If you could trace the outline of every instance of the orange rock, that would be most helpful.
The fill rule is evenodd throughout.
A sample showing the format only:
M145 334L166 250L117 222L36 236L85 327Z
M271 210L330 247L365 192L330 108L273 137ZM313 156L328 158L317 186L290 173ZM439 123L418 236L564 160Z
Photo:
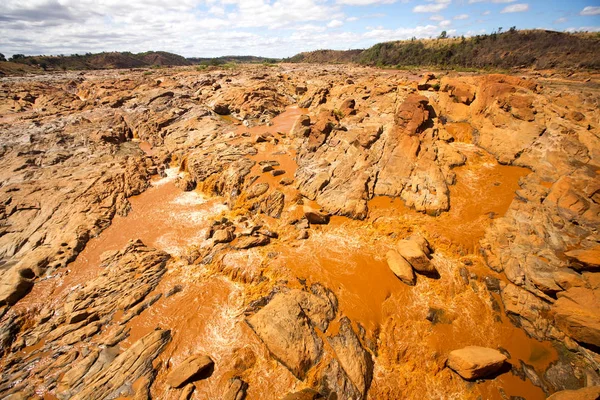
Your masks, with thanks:
M468 380L482 378L490 375L501 369L507 359L505 355L494 349L476 346L471 346L450 352L447 363L448 367L455 371L462 377Z

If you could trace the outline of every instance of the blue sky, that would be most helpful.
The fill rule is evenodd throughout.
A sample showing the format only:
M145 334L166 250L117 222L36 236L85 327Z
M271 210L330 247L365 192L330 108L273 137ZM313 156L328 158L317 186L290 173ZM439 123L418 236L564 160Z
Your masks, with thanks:
M600 31L600 0L545 1L503 0L176 0L3 0L0 4L0 52L9 55L16 53L33 54L64 54L109 51L134 51L161 50L174 52L186 56L257 55L272 57L287 57L302 51L330 48L335 49L365 48L382 41L434 37L444 30L455 36L489 33L501 27L505 30L514 25L519 29L538 28L562 31Z

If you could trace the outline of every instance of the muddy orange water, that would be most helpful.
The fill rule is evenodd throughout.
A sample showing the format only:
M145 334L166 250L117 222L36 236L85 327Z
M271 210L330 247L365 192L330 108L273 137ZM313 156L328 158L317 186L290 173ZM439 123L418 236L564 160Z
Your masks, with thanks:
M449 186L450 196L450 210L436 217L432 217L414 211L406 207L401 199L395 199L383 196L376 197L369 202L370 217L375 219L392 214L401 218L413 220L425 230L446 243L461 247L465 251L471 253L478 251L479 242L492 219L497 218L505 214L513 200L515 191L519 188L519 179L532 171L525 168L501 165L486 151L469 144L455 143L454 145L468 157L466 165L453 169L456 174L456 184Z
M355 221L336 216L328 226L312 226L309 239L301 241L284 237L267 247L227 253L222 262L222 269L237 268L247 274L250 284L232 280L208 266L188 265L180 257L189 246L202 245L208 225L227 210L219 197L208 198L197 192L182 192L173 185L177 170L168 170L168 178L156 179L147 191L130 199L133 209L127 217L115 217L110 227L89 242L84 250L64 273L37 283L31 293L16 306L22 309L40 307L40 301L57 301L100 273L99 261L103 252L122 249L129 239L138 239L175 256L168 262L168 271L154 292L164 294L178 284L183 290L169 297L162 296L155 304L127 323L131 335L118 345L123 350L157 327L172 330L172 339L155 363L159 368L157 382L152 388L153 398L176 399L181 392L169 389L163 384L167 365L177 365L191 354L204 353L212 356L216 366L211 378L196 383L196 398L206 399L221 398L225 381L237 373L249 384L248 399L279 398L289 391L302 389L304 384L268 355L267 349L244 322L244 309L257 296L255 276L265 276L274 281L286 280L290 286L320 282L334 291L339 301L340 315L346 315L366 329L366 337L376 339L378 347L374 378L368 398L458 398L502 399L500 388L507 394L535 400L545 398L542 390L508 372L479 384L466 383L442 365L450 350L470 345L505 348L511 355L510 363L517 366L521 359L541 373L558 357L551 345L533 340L511 324L503 314L492 311L492 300L479 280L465 286L458 275L461 253L474 261L470 272L491 274L474 250L491 218L504 214L512 201L520 177L529 171L520 168L500 166L486 153L468 145L462 149L468 157L467 165L456 169L457 184L451 187L451 210L439 217L430 217L407 209L396 200L377 198L369 202L370 216L366 221ZM422 231L431 238L436 250L433 260L440 274L440 280L418 276L415 287L403 285L387 267L384 256L398 238L413 231ZM256 145L260 152L254 160L278 161L285 174L277 177L252 169L259 179L283 190L294 191L290 186L282 189L279 181L284 177L292 178L296 168L293 152L284 145L286 139L276 132L288 133L296 117L306 111L292 106L269 127L240 128L238 132L249 131L253 139L268 131L281 140L279 144L261 143ZM430 307L443 309L449 320L433 325L426 318ZM266 219L283 232L289 228L283 220ZM287 204L285 212L296 215L300 207ZM459 243L460 252L446 243ZM118 323L121 315L115 314L113 324Z

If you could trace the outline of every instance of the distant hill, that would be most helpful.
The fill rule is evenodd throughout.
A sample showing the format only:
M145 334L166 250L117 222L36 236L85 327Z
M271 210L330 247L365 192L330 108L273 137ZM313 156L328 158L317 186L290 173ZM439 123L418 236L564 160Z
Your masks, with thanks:
M0 77L7 75L22 75L39 72L41 70L38 68L23 64L12 62L0 62Z
M351 63L358 62L360 57L364 50L357 49L359 50L349 50L345 51L331 50L320 50L300 53L290 58L283 61L297 63L297 62L314 63Z
M569 33L541 30L526 30L520 31L512 29L508 32L474 36L467 38L453 38L399 41L380 43L366 50L333 51L325 50L299 54L286 60L290 62L305 62L328 63L351 62L376 66L432 66L454 68L458 67L473 68L495 67L500 68L523 67L533 67L538 69L551 68L579 68L600 69L600 33Z
M136 54L129 52L106 52L94 54L88 53L82 55L76 54L66 56L62 55L56 56L26 56L17 54L12 57L9 62L0 62L0 75L15 75L47 71L76 70L110 69L121 68L140 68L156 66L183 66L199 64L216 66L231 63L275 63L281 61L277 59L252 56L228 56L213 58L188 58L172 53L161 51L151 51Z
M275 63L281 61L278 59L253 56L220 56L222 57L208 58L194 57L186 59L195 64L207 65L211 65L215 66L222 65L230 63Z
M79 70L102 69L147 67L155 65L162 66L178 66L191 65L192 63L185 58L181 56L171 53L159 51L151 51L142 53L135 54L128 52L106 52L94 54L90 53L82 55L76 54L68 56L32 56L14 55L10 61L44 70Z

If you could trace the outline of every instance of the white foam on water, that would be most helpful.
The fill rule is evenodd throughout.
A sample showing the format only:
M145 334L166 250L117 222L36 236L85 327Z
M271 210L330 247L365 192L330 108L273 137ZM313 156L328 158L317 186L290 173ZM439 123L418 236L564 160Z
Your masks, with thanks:
M181 205L200 205L205 203L209 200L202 194L198 192L194 191L190 191L188 192L184 192L175 198L170 204Z
M223 204L215 203L203 209L185 213L180 213L181 219L186 219L195 224L198 224L202 222L205 222L224 212L228 210L228 207Z
M242 336L242 332L238 325L245 310L243 289L241 285L230 281L224 278L214 278L219 280L221 285L226 286L230 292L226 302L218 306L218 310L210 319L206 328L206 334L204 342L212 349L211 353L217 360L230 354L234 348L244 342Z
M179 168L175 167L171 168L169 168L165 170L165 172L167 176L160 179L156 181L152 182L152 186L161 186L167 183L175 180L179 175Z

